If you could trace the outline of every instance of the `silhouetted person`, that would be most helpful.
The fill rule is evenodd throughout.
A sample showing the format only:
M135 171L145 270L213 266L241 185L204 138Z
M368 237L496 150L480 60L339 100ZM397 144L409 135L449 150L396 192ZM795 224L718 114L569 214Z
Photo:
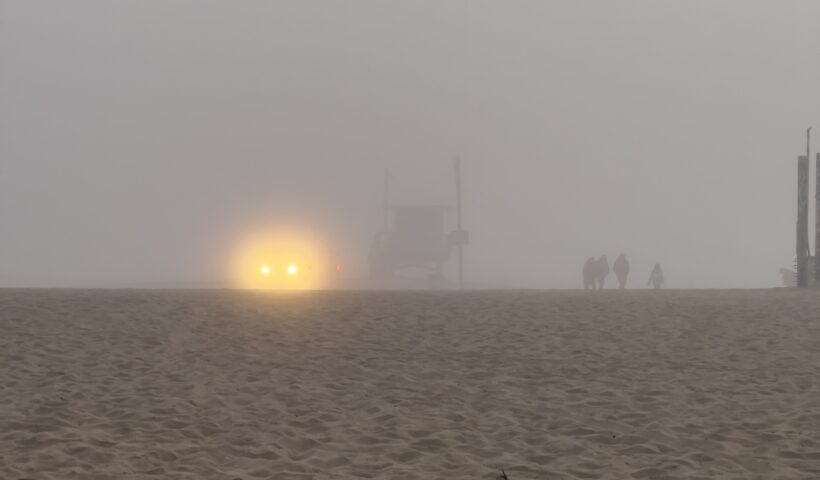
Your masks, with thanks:
M594 257L589 257L583 266L582 273L584 288L585 290L592 289L594 290L596 287L596 263Z
M619 289L625 289L630 268L629 262L623 253L618 256L616 260L613 264L612 270L615 274L618 280L619 284Z
M663 286L665 281L661 268L660 264L656 264L653 269L650 275L647 285L652 285L654 289L659 289Z
M606 255L602 255L596 262L596 278L599 290L603 289L606 277L607 277L610 271L608 260Z
M790 269L782 268L781 267L780 272L782 280L784 286L789 287L797 287L796 276L796 272Z

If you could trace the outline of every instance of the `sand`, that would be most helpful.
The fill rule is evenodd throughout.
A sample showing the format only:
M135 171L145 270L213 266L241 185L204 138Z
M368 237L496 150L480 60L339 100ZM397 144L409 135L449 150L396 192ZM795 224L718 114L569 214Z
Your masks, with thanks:
M820 479L820 295L790 290L743 291L505 292L430 293L420 292L336 292L293 294L217 291L116 291L0 290L0 479L46 479L494 479L503 467L511 479Z

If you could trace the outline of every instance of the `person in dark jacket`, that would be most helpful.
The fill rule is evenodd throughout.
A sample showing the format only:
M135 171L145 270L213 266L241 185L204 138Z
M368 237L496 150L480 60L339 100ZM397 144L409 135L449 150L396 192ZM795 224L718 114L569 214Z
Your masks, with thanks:
M595 288L595 271L596 263L594 257L589 257L586 261L583 266L582 273L584 288L586 290L592 289L593 291Z
M652 285L654 289L660 289L664 285L665 281L662 270L660 264L656 264L651 273L648 281L647 285Z
M630 270L630 266L628 261L622 252L617 258L613 265L612 271L614 272L618 280L619 284L619 289L623 289L626 287L628 275Z

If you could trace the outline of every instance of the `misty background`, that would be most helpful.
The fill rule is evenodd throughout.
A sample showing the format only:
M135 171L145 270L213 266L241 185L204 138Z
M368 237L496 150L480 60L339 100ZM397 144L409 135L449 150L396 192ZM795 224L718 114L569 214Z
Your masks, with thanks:
M472 237L464 255L466 280L494 286L581 288L581 264L590 255L625 253L632 263L632 286L644 285L654 262L663 264L669 287L766 287L780 284L779 268L793 265L796 210L796 156L805 152L805 128L813 124L820 148L820 1L404 1L60 1L0 0L0 286L121 286L159 282L222 282L228 276L226 257L239 238L259 225L299 225L316 232L338 253L347 276L365 275L372 234L381 228L382 171L389 168L395 201L454 203L452 158L462 157L465 225Z

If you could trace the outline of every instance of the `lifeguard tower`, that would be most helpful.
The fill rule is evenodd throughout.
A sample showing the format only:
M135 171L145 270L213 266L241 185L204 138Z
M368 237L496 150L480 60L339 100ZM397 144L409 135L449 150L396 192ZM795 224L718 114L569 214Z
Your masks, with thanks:
M457 252L458 286L463 285L463 247L468 244L468 233L462 228L461 217L461 197L460 162L458 158L454 161L456 200L456 221L453 229L448 231L447 220L447 213L452 207L447 205L433 204L391 204L389 200L389 179L385 171L384 196L384 223L383 230L375 233L369 254L370 275L375 284L382 286L399 286L406 285L408 281L424 280L431 288L444 288L447 284L444 274L444 267L450 259L454 248Z

